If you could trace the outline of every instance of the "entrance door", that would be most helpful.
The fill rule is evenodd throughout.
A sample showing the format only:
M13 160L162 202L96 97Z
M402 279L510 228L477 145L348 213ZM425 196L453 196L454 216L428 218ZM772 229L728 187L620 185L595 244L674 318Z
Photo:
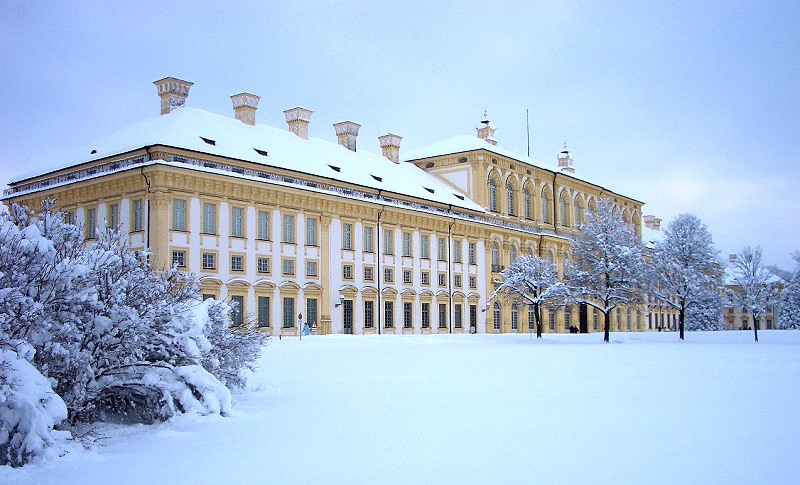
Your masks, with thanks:
M343 334L353 334L353 300L343 300Z
M581 303L579 306L579 327L580 333L588 333L588 317L587 304Z

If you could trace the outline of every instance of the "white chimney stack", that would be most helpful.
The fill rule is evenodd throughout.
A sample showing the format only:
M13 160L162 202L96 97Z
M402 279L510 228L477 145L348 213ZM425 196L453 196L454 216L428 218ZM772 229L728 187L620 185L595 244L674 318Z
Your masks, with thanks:
M384 156L393 162L399 165L399 155L400 143L403 137L396 135L389 134L378 137L383 156Z
M290 131L302 139L308 139L308 127L312 113L312 111L301 107L297 107L283 111Z
M174 109L183 106L188 95L189 90L193 83L172 77L167 77L152 83L157 87L159 96L161 100L161 115L168 114Z
M236 119L244 123L251 125L255 125L255 115L260 97L249 93L241 93L230 97L233 105L234 113Z
M344 121L339 123L335 123L333 126L338 139L338 143L352 151L356 152L356 141L359 129L361 125L351 121Z

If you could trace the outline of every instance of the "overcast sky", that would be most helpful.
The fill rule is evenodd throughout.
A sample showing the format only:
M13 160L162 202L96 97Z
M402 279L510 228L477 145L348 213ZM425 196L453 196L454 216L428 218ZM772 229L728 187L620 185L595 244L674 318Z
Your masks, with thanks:
M358 149L379 152L377 137L390 132L403 136L401 154L457 135L474 134L486 108L500 146L524 155L527 150L526 113L529 109L531 157L552 169L565 140L575 160L577 174L612 190L645 202L644 212L669 222L679 213L692 212L707 224L723 257L748 245L762 245L767 263L791 267L790 253L800 248L800 1L749 2L554 2L379 2L333 1L253 2L249 6L231 7L228 2L26 2L0 0L0 184L35 170L59 166L59 157L91 145L94 141L160 111L154 81L170 75L193 82L187 105L233 116L229 96L246 90L261 96L257 122L285 128L282 110L300 105L313 110L310 135L335 141L332 123L349 120L361 123Z

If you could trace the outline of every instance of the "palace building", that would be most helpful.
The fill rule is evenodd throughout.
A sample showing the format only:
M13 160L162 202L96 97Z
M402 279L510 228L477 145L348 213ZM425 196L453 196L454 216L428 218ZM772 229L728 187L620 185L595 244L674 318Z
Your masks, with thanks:
M462 135L410 153L401 152L401 137L390 133L377 139L381 154L360 150L358 122L335 123L330 141L307 136L313 111L300 107L284 110L288 130L256 123L259 96L243 93L232 96L233 114L225 116L185 106L192 83L170 77L156 81L162 114L143 121L102 140L76 160L65 160L62 168L11 182L2 197L5 204L18 203L36 209L43 198L55 198L58 207L83 226L88 240L105 226L120 227L133 250L149 249L154 267L176 266L199 275L203 295L238 302L241 310L234 315L235 324L248 318L273 335L298 335L300 323L308 323L320 333L386 334L483 332L492 333L529 332L533 324L532 308L487 299L508 263L522 253L549 259L562 271L579 224L600 197L610 197L641 238L642 203L578 177L566 147L550 168L497 146L491 122L479 122L475 135ZM544 332L565 332L573 325L583 332L602 330L603 315L578 305L544 312ZM645 331L649 325L636 307L612 312L611 331Z

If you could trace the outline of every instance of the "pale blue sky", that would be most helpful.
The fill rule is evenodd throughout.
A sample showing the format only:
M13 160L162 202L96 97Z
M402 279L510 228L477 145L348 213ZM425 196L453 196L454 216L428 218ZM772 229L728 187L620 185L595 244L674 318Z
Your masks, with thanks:
M530 109L531 156L552 169L565 138L579 175L647 203L644 209L668 222L681 212L695 213L709 227L723 256L747 244L763 246L767 262L790 267L790 252L800 250L800 2L551 2L529 5L525 2L362 2L338 1L255 2L234 8L226 2L0 2L0 184L30 171L57 166L62 156L141 119L158 114L159 102L152 81L171 75L193 82L188 105L232 116L229 96L245 90L261 96L257 121L284 128L282 110L299 105L313 110L310 135L335 141L332 123L349 119L362 124L358 149L379 152L377 136L390 132L403 136L401 151L419 148L457 135L472 134L486 107L500 146L526 154L525 110Z

